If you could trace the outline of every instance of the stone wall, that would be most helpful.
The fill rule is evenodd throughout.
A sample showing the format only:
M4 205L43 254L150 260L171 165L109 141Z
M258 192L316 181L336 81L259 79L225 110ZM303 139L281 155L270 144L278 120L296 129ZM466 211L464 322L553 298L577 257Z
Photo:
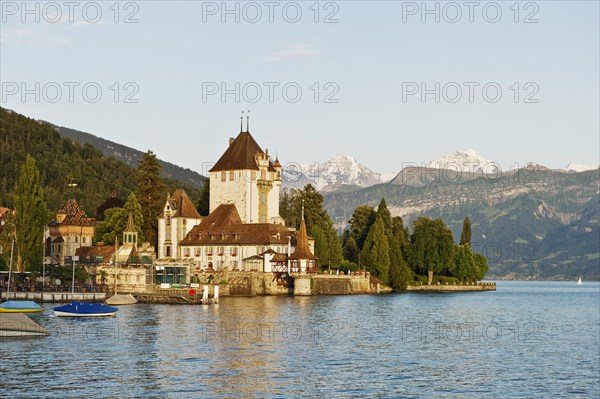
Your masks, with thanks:
M408 286L406 291L437 292L459 292L482 291L496 291L496 282L480 282L478 283L474 283L461 285L457 284L446 284L426 285L428 284Z

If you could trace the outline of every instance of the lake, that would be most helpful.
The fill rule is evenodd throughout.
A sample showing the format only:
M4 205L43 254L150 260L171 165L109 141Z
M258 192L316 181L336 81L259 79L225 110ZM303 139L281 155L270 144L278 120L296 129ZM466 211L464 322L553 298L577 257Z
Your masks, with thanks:
M51 331L50 337L0 341L0 398L97 398L120 397L175 398L195 397L212 398L360 398L365 397L426 398L596 398L600 396L600 284L586 281L581 287L572 282L500 282L495 292L451 293L411 293L374 296L268 297L222 297L219 305L165 305L143 304L120 307L116 318L74 319L53 317L51 309L58 304L45 304L46 312L30 317Z

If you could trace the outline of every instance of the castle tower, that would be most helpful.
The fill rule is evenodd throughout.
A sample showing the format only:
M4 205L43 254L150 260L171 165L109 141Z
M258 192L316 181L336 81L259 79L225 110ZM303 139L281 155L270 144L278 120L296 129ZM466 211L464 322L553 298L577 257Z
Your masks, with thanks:
M281 165L277 159L276 163L271 163L268 151L263 151L249 132L240 132L236 139L230 138L228 148L209 172L210 176L210 210L211 214L220 204L234 204L241 218L243 223L275 223L284 224L279 214L279 196L281 184Z

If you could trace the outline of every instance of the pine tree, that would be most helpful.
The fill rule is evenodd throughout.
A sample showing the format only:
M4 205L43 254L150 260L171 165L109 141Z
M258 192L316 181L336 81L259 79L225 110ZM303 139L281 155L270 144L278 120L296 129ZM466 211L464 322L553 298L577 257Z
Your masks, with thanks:
M469 217L465 217L463 224L461 236L460 241L460 245L469 244L470 246L471 242L471 223Z
M302 215L302 210L304 206L304 217L308 232L315 240L315 254L318 258L317 262L320 265L330 267L337 267L342 260L342 252L341 243L331 219L323 208L323 196L315 190L313 186L309 184L302 190L297 191L293 197L292 216L292 220L297 220L296 228L298 228Z
M389 282L390 260L389 254L390 250L388 240L385 234L385 229L383 221L380 217L377 217L368 234L361 252L361 266L378 278L385 284Z
M210 179L207 179L204 184L198 201L196 207L201 216L208 216L210 211Z
M413 232L411 236L410 248L408 251L408 259L411 269L418 273L423 275L431 273L439 275L442 274L452 274L454 268L453 253L455 244L454 244L452 232L441 219L432 219L424 217L419 217L413 224Z
M375 221L377 215L373 208L366 205L356 207L351 218L348 222L350 225L350 234L356 241L359 251L363 249L364 243L372 225Z
M386 236L392 235L393 231L392 230L392 219L391 214L387 206L386 202L384 198L382 198L378 206L377 211L377 215L383 220Z
M43 258L43 236L45 223L47 222L48 211L44 201L44 192L40 185L40 173L36 166L35 160L28 154L25 161L21 167L21 171L17 184L14 197L15 207L15 225L16 239L17 269L19 272L26 271L37 271L41 269Z
M358 264L359 251L355 240L354 237L350 236L347 240L344 246L343 251L343 255L344 259L345 259L356 264Z
M145 239L157 248L157 236L158 220L166 193L163 180L160 176L161 165L152 151L148 151L138 163L137 176L137 185L136 189L137 197L142 209L144 222L142 229Z

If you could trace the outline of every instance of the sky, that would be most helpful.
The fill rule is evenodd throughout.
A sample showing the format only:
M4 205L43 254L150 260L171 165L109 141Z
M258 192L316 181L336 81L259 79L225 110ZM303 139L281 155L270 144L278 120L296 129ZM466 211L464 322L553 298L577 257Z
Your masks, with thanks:
M400 170L405 163L426 162L460 149L473 148L505 169L532 162L559 169L568 163L597 164L600 158L599 1L471 2L342 1L252 2L148 1L120 2L30 2L0 1L0 105L28 116L86 132L144 151L153 150L161 159L204 173L226 149L228 139L239 133L241 111L250 111L250 130L260 145L285 163L324 162L337 153L347 153L377 172L388 173Z

